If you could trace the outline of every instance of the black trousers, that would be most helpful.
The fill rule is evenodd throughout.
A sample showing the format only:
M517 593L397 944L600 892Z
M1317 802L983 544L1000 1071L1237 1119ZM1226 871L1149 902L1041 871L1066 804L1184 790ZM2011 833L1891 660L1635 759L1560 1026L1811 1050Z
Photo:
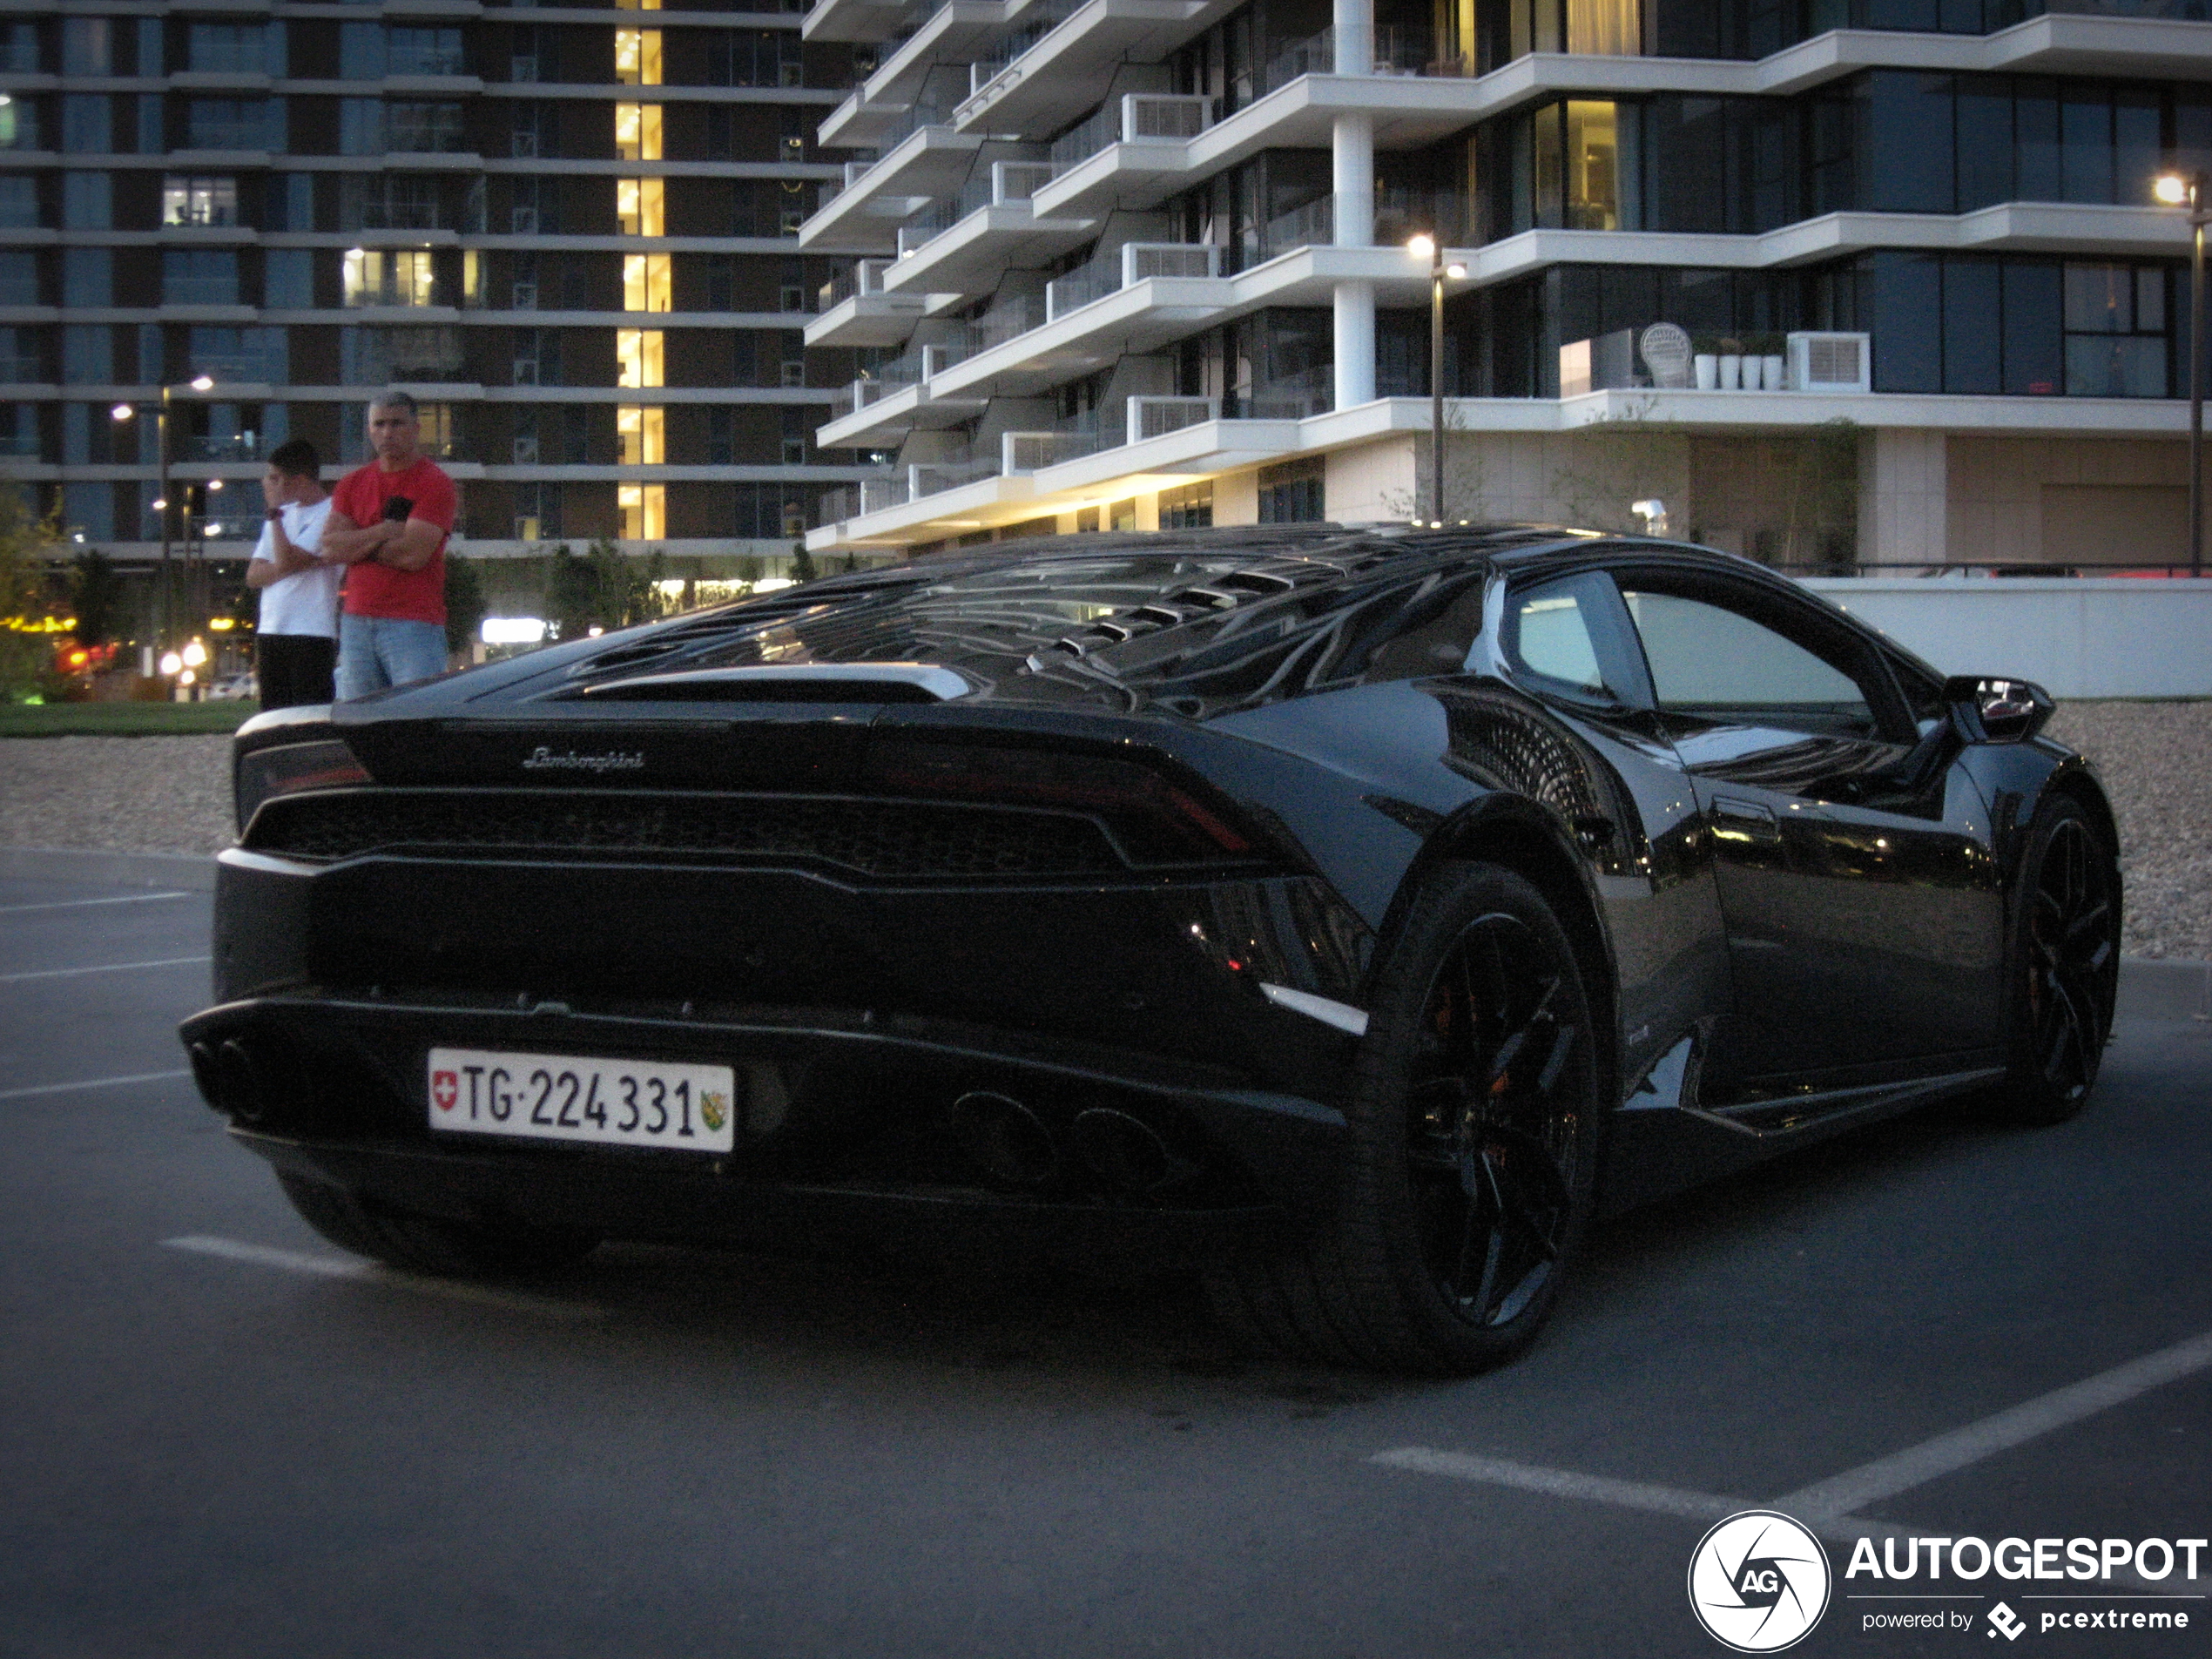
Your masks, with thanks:
M257 648L261 708L266 711L302 705L327 704L334 700L334 671L337 646L335 639L325 636L266 634L258 637Z

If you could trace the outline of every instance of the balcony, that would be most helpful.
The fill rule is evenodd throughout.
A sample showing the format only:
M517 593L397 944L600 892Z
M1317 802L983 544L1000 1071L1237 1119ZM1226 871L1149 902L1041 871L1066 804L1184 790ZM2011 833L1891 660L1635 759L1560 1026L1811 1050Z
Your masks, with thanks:
M958 197L937 206L897 232L899 261L884 274L885 291L988 293L995 290L1010 265L1030 266L1079 246L1096 228L1090 219L1040 219L1032 212L1031 192L1051 181L1049 161L993 161L988 172L977 171Z
M935 296L915 293L887 293L880 286L888 261L866 259L821 287L818 298L819 314L806 325L803 336L807 346L882 347L899 344L909 337Z
M1045 322L1055 321L1117 291L1152 277L1209 278L1218 277L1220 248L1211 245L1128 243L1047 285Z
M799 230L801 246L832 241L840 248L867 253L895 253L897 223L958 186L971 171L984 140L980 135L961 134L941 122L941 111L919 111L913 113L939 117L900 136L874 163L846 163L844 188L826 199Z
M1158 60L1184 42L1192 23L1209 10L1204 0L1086 0L1055 16L1066 0L1054 0L1051 9L1008 37L1001 50L1008 55L977 63L971 71L973 91L954 112L954 125L966 131L985 126L995 132L1042 136L1064 120L1068 87L1105 79L1123 60Z

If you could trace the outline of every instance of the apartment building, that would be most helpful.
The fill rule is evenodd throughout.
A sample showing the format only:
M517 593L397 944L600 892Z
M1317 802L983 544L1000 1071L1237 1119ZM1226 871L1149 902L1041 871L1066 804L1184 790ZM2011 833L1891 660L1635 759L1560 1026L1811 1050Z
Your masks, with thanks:
M422 402L427 442L460 483L464 551L495 557L609 536L632 550L782 561L828 487L859 475L852 455L820 452L813 435L853 368L849 352L802 353L801 328L841 262L801 250L796 233L840 168L814 135L854 74L849 45L803 42L797 12L385 0L380 4L255 0L66 1L0 9L0 472L35 484L84 543L139 562L170 539L238 559L258 531L260 459L287 436L306 436L340 465L365 459L362 409L374 389L402 385ZM172 477L165 496L154 417L169 387Z
M1663 502L1670 529L1792 566L2067 565L2185 559L2189 225L2152 194L2161 170L2212 165L2212 10L2187 0L818 0L804 34L874 50L875 64L820 125L819 141L858 152L799 239L860 253L852 286L806 327L810 348L854 352L858 371L817 442L889 462L828 502L811 547L910 550L1058 529L1432 517L1432 390L1444 393L1444 516L1637 525Z

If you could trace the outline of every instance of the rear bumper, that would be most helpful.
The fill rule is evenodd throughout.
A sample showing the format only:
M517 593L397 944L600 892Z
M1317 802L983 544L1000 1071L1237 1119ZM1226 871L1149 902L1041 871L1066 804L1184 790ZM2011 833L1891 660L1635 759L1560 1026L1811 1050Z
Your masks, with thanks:
M1217 1249L1272 1219L1297 1224L1327 1213L1339 1189L1345 1124L1335 1109L1301 1096L1244 1087L1221 1069L1080 1042L1055 1042L948 1022L849 1011L570 1003L499 1007L485 994L350 995L303 989L221 1004L182 1028L204 1090L244 1144L280 1167L357 1189L401 1207L462 1218L511 1217L631 1238L767 1242L842 1236L1005 1236L1077 1257L1108 1250L1174 1259ZM426 1055L435 1045L732 1064L743 1080L736 1149L720 1157L458 1135L432 1129ZM1011 1184L977 1160L956 1130L953 1103L976 1090L1022 1103L1054 1142L1050 1174ZM1076 1116L1100 1110L1137 1120L1172 1154L1173 1178L1141 1188L1088 1158Z

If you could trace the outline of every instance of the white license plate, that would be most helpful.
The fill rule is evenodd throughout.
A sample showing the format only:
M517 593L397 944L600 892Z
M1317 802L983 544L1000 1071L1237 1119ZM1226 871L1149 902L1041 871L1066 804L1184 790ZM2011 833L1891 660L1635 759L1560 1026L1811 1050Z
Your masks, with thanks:
M737 1100L730 1067L439 1048L430 1050L428 1064L429 1125L440 1130L535 1139L550 1139L723 1153L732 1150Z

